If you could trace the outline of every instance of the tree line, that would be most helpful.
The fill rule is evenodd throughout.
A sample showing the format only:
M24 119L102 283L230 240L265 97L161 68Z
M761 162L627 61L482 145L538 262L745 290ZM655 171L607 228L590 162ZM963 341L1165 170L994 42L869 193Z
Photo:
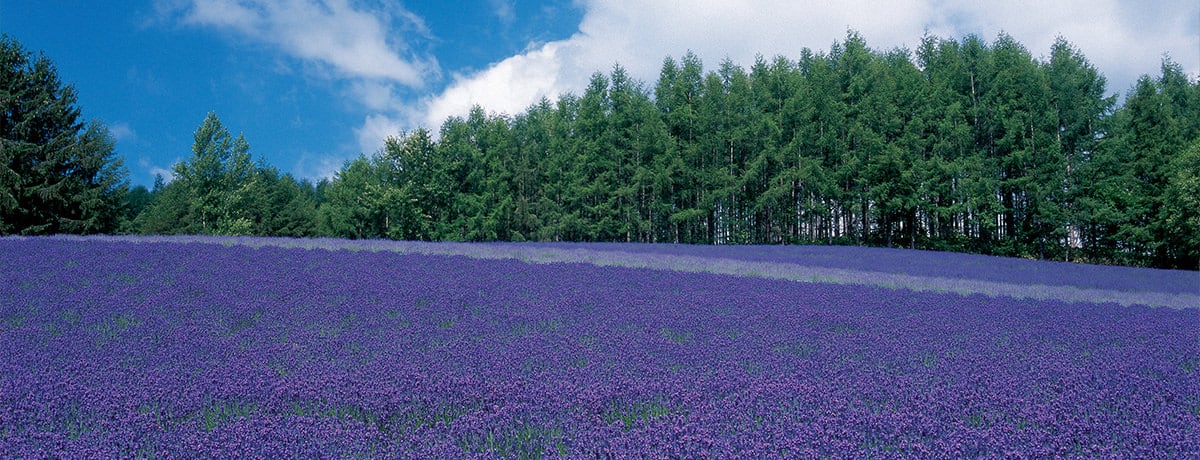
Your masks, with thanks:
M916 50L874 51L853 31L826 53L803 49L798 58L757 59L748 70L727 60L708 71L694 54L664 60L657 82L650 86L629 77L621 66L593 75L584 93L543 100L514 116L491 114L476 106L468 116L447 119L436 134L423 128L388 139L380 151L347 162L334 177L312 185L252 160L245 137L232 137L213 113L196 130L192 157L174 166L174 181L120 193L120 218L96 229L0 227L6 233L71 232L192 233L475 241L623 241L710 244L846 244L892 246L1100 263L1197 269L1200 265L1200 82L1190 81L1179 65L1165 58L1158 77L1142 76L1121 102L1106 95L1106 78L1064 38L1055 42L1047 58L1037 59L1022 45L1003 33L991 44L973 35L960 40L926 36Z

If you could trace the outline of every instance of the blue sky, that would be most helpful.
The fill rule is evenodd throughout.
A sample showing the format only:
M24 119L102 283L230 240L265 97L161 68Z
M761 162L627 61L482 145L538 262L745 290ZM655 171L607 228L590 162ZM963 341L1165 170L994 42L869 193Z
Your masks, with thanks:
M1064 36L1109 78L1109 93L1125 93L1142 73L1156 74L1165 52L1195 78L1200 72L1200 5L1192 0L1145 2L1124 0L1009 1L1002 2L926 0L868 1L719 1L569 0L551 1L481 0L472 2L343 0L137 0L112 2L0 0L0 31L18 39L28 50L45 52L59 70L61 79L76 86L84 118L104 120L110 128L135 184L151 184L155 173L169 173L172 163L188 158L193 132L209 111L216 112L229 130L244 133L255 157L303 179L327 178L348 159L377 150L386 136L423 126L436 130L445 117L464 114L475 103L497 113L517 113L544 96L552 99L565 92L581 92L590 74L619 62L636 78L653 83L664 57L695 51L711 69L724 57L748 67L756 55L796 57L804 47L824 52L850 28L858 30L873 48L916 47L924 33L956 38L975 33L991 41L1002 30L1028 47L1034 56L1046 56L1056 36Z

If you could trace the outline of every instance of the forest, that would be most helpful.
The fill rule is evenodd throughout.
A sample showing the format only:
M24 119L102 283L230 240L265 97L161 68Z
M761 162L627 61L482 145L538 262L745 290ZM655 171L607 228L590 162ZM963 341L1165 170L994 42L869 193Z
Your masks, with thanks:
M234 137L213 112L195 129L192 153L152 187L132 186L103 124L82 122L72 86L60 83L52 65L6 36L0 43L0 136L0 234L109 233L164 234L231 234L470 241L607 241L706 244L826 244L900 247L1121 265L1200 269L1200 81L1191 80L1180 65L1164 57L1158 76L1144 75L1120 97L1108 96L1107 79L1063 37L1041 59L1006 34L995 39L923 37L917 49L874 50L853 30L825 53L803 48L797 57L759 58L747 69L727 60L710 70L692 53L664 60L656 83L633 80L620 65L594 74L584 92L541 101L516 115L489 113L477 106L468 116L447 119L436 132L424 127L389 138L382 150L348 161L334 177L312 184L254 159L245 135Z

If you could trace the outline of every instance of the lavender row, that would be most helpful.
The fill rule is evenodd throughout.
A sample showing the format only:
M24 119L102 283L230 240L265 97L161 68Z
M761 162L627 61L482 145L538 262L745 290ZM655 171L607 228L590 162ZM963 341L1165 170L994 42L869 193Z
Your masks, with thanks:
M897 274L925 277L980 280L1004 283L1056 286L1070 286L1076 288L1200 295L1200 272L1097 265L922 250L845 246L747 245L689 245L681 244L532 242L524 243L436 243L383 240L349 240L326 238L290 239L286 238L184 236L130 237L77 237L65 236L60 238L83 240L94 239L125 241L203 242L257 246L271 245L289 247L367 250L386 250L410 253L456 254L482 258L511 257L559 262L563 252L587 254L606 253L645 256L671 256L785 264L801 266Z
M731 246L627 243L519 243L524 246L564 249L582 249L730 259L745 261L785 263L817 267L872 271L930 277L970 279L1019 284L1031 284L1126 291L1200 294L1200 272L1083 264L970 254L904 249L845 246L794 246L771 245Z
M846 247L721 246L646 245L633 243L433 243L408 241L189 236L130 237L126 236L55 237L74 241L189 242L257 247L270 246L312 249L386 251L419 254L456 255L487 259L509 258L538 263L582 262L591 264L772 278L798 281L879 286L899 289L1076 302L1111 302L1123 305L1162 306L1176 308L1200 308L1200 273L1120 267L1107 267L935 252ZM798 252L827 252L814 260L794 256ZM838 268L854 261L858 269ZM771 252L776 255L774 263L764 255ZM941 276L935 276L930 267L937 267ZM1005 274L1011 281L995 280ZM891 252L881 257L879 251Z
M784 458L821 456L932 457L1049 456L1092 457L1109 455L1195 457L1200 449L1200 310L1022 300L653 270L382 252L60 239L0 239L0 429L0 457L499 457L703 457Z

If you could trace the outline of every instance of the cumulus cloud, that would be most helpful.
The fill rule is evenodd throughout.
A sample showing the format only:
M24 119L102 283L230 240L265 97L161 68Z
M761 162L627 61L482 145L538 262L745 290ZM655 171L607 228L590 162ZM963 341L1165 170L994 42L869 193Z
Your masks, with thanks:
M152 162L150 158L143 156L138 158L138 165L144 170L150 173L151 176L160 176L164 178L164 183L168 183L174 180L175 177L173 167L164 167L158 164ZM177 163L182 160L176 158L172 164Z
M371 113L356 131L359 146L367 153L377 150L387 136L398 134L401 124L394 121L404 109L404 91L429 91L428 82L440 80L441 71L435 58L417 51L413 43L428 41L432 36L423 19L393 2L375 2L340 0L159 0L157 7L161 15L186 25L212 28L230 32L236 37L275 47L289 55L320 67L324 76L346 84L345 93ZM314 167L323 170L330 165L323 164Z
M172 182L174 180L175 176L174 170L170 168L156 167L149 168L149 172L154 176L160 176L164 179L164 184Z
M1149 8L1134 0L1070 0L1059 2L962 2L943 0L901 0L883 3L868 0L826 1L708 0L690 2L623 0L586 0L585 14L578 31L568 39L546 43L470 74L455 75L446 89L421 101L419 115L406 123L436 128L449 116L464 116L475 103L495 112L517 114L542 98L583 91L592 72L608 70L619 62L633 77L646 82L655 81L663 59L692 50L712 69L725 57L743 66L751 65L756 55L797 57L803 47L824 52L850 29L857 31L876 49L916 48L925 33L954 39L973 34L990 41L1003 31L1025 45L1035 57L1046 56L1057 35L1065 37L1108 77L1110 93L1124 92L1141 73L1156 73L1164 51L1194 75L1200 73L1200 6L1190 0L1174 0Z
M577 61L583 48L568 41L548 43L535 50L506 59L477 74L456 76L448 88L439 95L421 103L426 109L417 123L435 130L448 117L465 115L472 105L479 105L494 111L516 113L544 97L553 98L574 88L580 75L572 74L572 71L586 76L584 68Z
M360 147L364 153L371 153L380 149L387 137L398 135L404 128L404 122L397 118L382 113L378 113L367 116L361 127L354 130Z
M1200 4L1190 0L1163 0L1151 6L1135 0L1067 0L1049 3L1039 2L958 2L938 0L933 3L931 23L937 24L951 36L961 36L974 33L990 40L1000 31L1004 31L1026 46L1035 57L1047 57L1052 44L1058 36L1064 37L1080 50L1109 80L1109 93L1125 93L1141 74L1157 75L1164 54L1168 55L1193 76L1200 75Z
M466 115L474 104L496 113L518 114L544 97L554 99L566 92L581 93L593 71L607 72L618 62L634 78L653 84L665 58L693 51L713 70L726 57L738 65L750 66L757 55L796 58L805 47L822 53L852 29L860 33L871 47L883 50L899 47L916 48L924 34L957 39L972 33L990 41L1003 31L1025 45L1035 57L1046 56L1057 36L1065 37L1108 77L1110 93L1125 93L1141 73L1157 74L1163 53L1168 54L1193 75L1200 75L1200 5L1193 0L1162 0L1150 8L1136 0L1087 0L990 2L946 0L848 0L833 2L818 0L699 0L693 1L575 0L585 12L576 32L567 39L533 44L523 52L472 71L453 73L444 81L436 59L417 50L417 45L454 31L430 31L422 19L394 3L359 0L159 0L159 7L181 23L229 31L241 38L277 47L290 55L332 70L332 77L346 82L346 93L366 110L361 126L354 131L358 145L366 154L378 150L386 137L421 126L436 130L448 117ZM488 0L494 15L505 25L517 20L511 0Z
M398 37L398 32L408 31L420 35L428 35L428 29L420 18L398 6L371 8L351 3L347 0L193 0L174 9L184 24L225 29L243 37L280 47L283 51L302 59L327 65L344 76L394 82L415 88L423 87L428 76L438 72L436 59L418 56L406 42Z
M413 123L436 127L447 117L464 115L475 104L500 113L519 113L543 97L555 98L563 92L581 92L593 71L606 72L619 63L633 77L650 83L655 80L664 58L692 50L712 67L725 57L748 66L757 54L797 56L802 48L824 49L844 37L849 27L860 31L872 46L914 45L921 37L928 6L918 1L901 1L878 4L867 1L838 2L831 6L824 3L702 1L698 2L645 2L618 0L605 1L589 1L578 32L568 39L547 43L501 61L477 73L456 76L444 91L423 101L424 117Z
M343 158L335 156L323 155L317 155L310 152L302 152L297 156L296 161L291 169L292 177L308 179L316 181L323 179L333 179L349 158Z

